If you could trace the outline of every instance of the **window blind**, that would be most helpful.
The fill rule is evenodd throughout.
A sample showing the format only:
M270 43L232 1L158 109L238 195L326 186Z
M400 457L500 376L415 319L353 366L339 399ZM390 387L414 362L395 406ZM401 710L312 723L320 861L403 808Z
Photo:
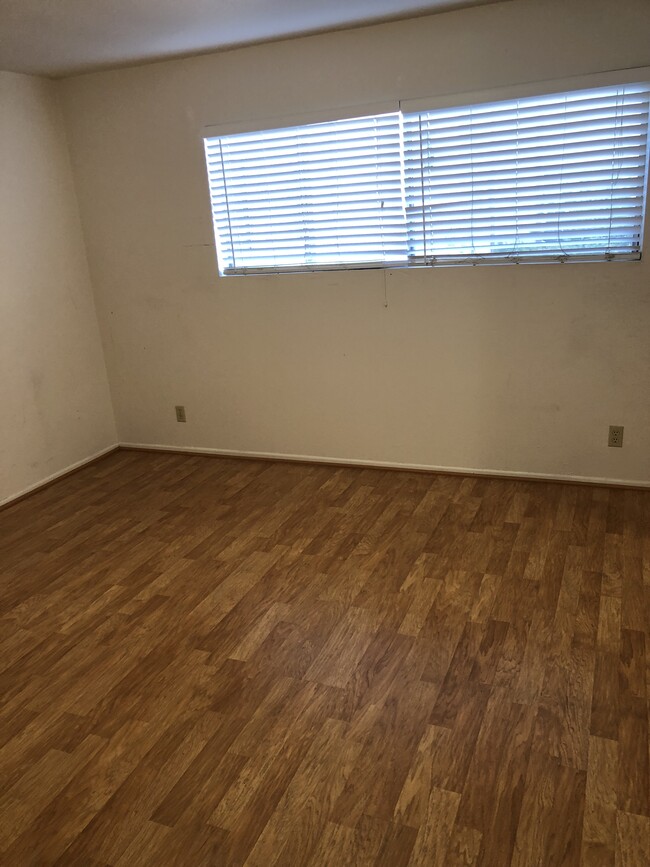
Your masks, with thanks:
M469 262L640 258L647 154L649 91L646 85L626 85L404 115L404 148L409 257L410 264Z
M631 84L426 111L388 114L204 139L220 271L225 274L417 265L636 259L641 257L647 169L650 87L646 84Z
M215 229L222 273L229 274L285 270L406 264L407 250L401 152L401 114L393 113L292 128L205 139L205 147Z

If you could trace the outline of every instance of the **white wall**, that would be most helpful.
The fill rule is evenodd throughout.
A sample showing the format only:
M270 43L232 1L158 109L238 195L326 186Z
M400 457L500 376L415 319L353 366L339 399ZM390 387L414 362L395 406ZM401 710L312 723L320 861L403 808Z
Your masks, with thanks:
M115 443L116 435L105 368L71 172L67 144L54 84L36 78L0 72L0 503Z
M216 270L200 133L204 125L299 115L343 105L466 91L650 64L650 4L645 0L514 0L509 3L67 80L61 86L121 441L128 442L628 480L650 481L650 264L640 263L476 267L219 279ZM624 449L606 448L608 424L625 424ZM176 424L172 407L186 404L188 424Z

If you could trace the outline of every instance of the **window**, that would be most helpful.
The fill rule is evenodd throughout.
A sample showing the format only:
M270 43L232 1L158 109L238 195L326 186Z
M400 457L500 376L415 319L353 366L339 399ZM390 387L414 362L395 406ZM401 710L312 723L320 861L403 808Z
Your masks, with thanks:
M406 264L406 242L401 153L401 119L398 113L205 140L214 220L221 266L224 273L294 269Z
M629 86L568 93L408 115L404 116L407 212L410 260L419 263L625 258L640 258L648 124L648 89Z
M421 112L394 113L279 130L206 138L205 146L218 255L222 274L339 268L502 262L639 259L641 252L647 160L649 91L646 85L617 86Z

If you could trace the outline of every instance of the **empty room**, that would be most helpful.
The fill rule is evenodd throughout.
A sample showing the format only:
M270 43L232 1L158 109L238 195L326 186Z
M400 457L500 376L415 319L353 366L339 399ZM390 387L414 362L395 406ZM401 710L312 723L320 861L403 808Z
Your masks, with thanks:
M646 210L650 153L650 1L644 0L113 0L0 0L0 864L9 867L200 867L650 867L650 232Z

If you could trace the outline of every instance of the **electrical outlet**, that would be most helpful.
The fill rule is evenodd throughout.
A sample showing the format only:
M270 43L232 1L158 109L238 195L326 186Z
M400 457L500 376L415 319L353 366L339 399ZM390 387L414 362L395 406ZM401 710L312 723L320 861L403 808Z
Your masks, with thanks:
M609 428L608 447L623 447L623 442L624 426L610 426Z
M175 409L177 422L186 423L186 414L184 406L176 406Z

